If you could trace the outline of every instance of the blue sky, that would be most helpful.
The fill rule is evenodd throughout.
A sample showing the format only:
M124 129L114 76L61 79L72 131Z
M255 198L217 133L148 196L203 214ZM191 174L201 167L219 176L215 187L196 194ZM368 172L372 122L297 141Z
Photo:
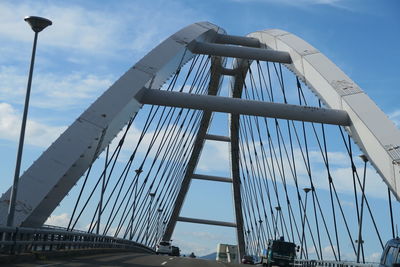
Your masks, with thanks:
M0 117L0 191L4 192L11 184L17 147L20 119L22 113L33 33L23 19L27 14L47 17L53 21L53 25L40 34L32 91L25 150L23 158L23 169L27 168L70 123L123 73L160 42L183 27L197 21L209 21L222 27L230 34L243 35L262 29L277 28L292 32L309 42L332 60L363 89L396 124L400 126L400 79L398 63L400 52L398 48L400 21L400 1L391 0L376 1L370 0L264 0L143 1L6 1L0 1ZM213 251L218 242L235 242L234 232L228 229L218 229L179 223L174 238L187 251L194 250L200 255ZM223 185L206 188L211 202L218 203L217 211L206 209L202 213L214 219L231 221L233 217L230 197L213 199L218 195L230 195L231 189ZM219 146L211 145L205 151L218 156L217 164L204 160L199 163L204 172L223 174L225 155L225 150ZM205 182L195 181L192 186L186 203L196 203L204 194ZM183 213L188 216L199 217L196 204L184 208ZM61 221L69 215L59 210L56 215Z

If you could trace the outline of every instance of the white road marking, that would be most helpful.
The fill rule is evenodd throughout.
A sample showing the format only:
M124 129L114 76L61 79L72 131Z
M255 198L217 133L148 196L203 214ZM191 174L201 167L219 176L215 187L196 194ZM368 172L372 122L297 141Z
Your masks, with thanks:
M164 262L160 264L163 265L167 264L167 261L164 261Z
M173 260L175 258L170 258L168 259Z
M60 265L63 263L52 263L52 264L38 265L36 266L39 267L44 267L53 266Z

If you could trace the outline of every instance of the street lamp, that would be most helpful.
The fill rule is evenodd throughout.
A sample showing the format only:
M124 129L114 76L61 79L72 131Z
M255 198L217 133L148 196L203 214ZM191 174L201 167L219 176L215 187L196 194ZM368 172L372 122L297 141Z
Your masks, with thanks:
M304 191L306 195L305 198L304 212L303 216L302 229L302 237L301 244L302 252L305 253L306 260L308 257L308 255L305 238L305 224L306 214L307 202L307 198L308 192L309 192L313 189L311 188L303 188ZM304 247L306 248L306 252L304 252ZM305 244L303 247L303 240Z
M155 241L159 242L161 238L162 232L161 226L160 222L161 214L163 211L163 210L164 209L160 208L156 211L158 211L157 228L157 232L156 236L157 240Z
M32 79L36 49L38 34L40 32L48 26L52 25L51 21L45 18L33 16L29 16L24 18L24 19L31 27L34 32L35 32L33 46L31 59L29 75L26 94L25 101L23 117L21 127L19 143L16 164L15 173L11 192L10 201L7 219L7 226L13 226L14 221L16 198L17 198L18 182L20 174L20 168L25 134L25 130L28 110Z
M259 223L257 231L257 252L259 256L261 252L260 240L261 236L261 229L263 221L262 222L261 217L258 222Z
M275 208L277 212L276 215L276 232L278 235L278 236L276 235L275 234L275 238L278 238L279 237L279 231L278 224L279 218L281 218L281 222L280 225L281 223L282 236L284 235L283 224L281 216L281 208L280 206L276 206Z
M151 209L152 204L154 196L155 196L155 193L153 192L151 192L149 193L150 199L148 210L148 217L146 231L146 245L148 244L149 232L150 221Z
M366 168L368 160L368 158L363 154L359 155L359 157L363 160L364 164L363 180L362 189L361 187L362 192L361 207L359 219L358 224L359 228L358 235L358 240L356 240L357 246L357 263L361 262L360 261L360 253L362 253L363 261L363 263L365 263L364 254L362 250L362 247L364 242L362 239L362 229L363 223L362 225L363 219L364 206L365 196L365 186L366 172Z

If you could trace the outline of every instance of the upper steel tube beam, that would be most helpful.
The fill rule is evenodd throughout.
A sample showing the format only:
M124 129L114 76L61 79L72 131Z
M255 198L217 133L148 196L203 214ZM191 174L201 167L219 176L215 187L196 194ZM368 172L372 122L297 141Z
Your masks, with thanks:
M206 134L205 137L205 139L210 140L219 141L226 142L230 142L230 137L217 135L210 134Z
M219 226L232 227L236 227L236 225L235 223L219 221L211 220L200 219L194 218L182 217L178 217L177 221L185 222L201 224L205 224Z
M258 39L249 37L238 36L222 34L218 34L216 39L215 42L215 43L224 44L229 44L245 46L252 47L260 47L260 42Z
M233 69L225 68L221 67L220 69L220 73L224 75L230 76L234 76L238 74L238 70L237 69Z
M194 179L205 180L214 181L223 182L232 183L232 179L230 178L223 177L217 176L204 175L198 174L193 174L192 177Z
M230 97L213 96L192 94L151 89L143 89L136 98L143 104L148 104L205 110L209 111L258 116L301 121L313 122L337 125L345 126L349 126L350 122L347 112L342 110L328 109L277 103L250 100L230 98Z
M269 61L272 62L285 63L289 64L293 62L288 52L278 51L261 48L246 47L212 43L202 42L193 41L188 47L191 52L197 54L203 54L216 56L229 57L239 58L251 60Z

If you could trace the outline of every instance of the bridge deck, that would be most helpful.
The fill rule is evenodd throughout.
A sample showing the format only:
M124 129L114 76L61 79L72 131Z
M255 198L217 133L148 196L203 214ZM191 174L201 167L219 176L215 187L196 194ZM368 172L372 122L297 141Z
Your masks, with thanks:
M36 266L130 266L134 267L157 266L163 266L184 267L188 266L211 267L231 266L229 267L242 266L238 264L227 264L219 262L207 260L186 258L187 257L177 257L153 255L137 253L125 253L99 254L87 256L82 256L70 258L64 258L48 260L37 261L33 263L25 263L11 264L7 266L27 267Z

